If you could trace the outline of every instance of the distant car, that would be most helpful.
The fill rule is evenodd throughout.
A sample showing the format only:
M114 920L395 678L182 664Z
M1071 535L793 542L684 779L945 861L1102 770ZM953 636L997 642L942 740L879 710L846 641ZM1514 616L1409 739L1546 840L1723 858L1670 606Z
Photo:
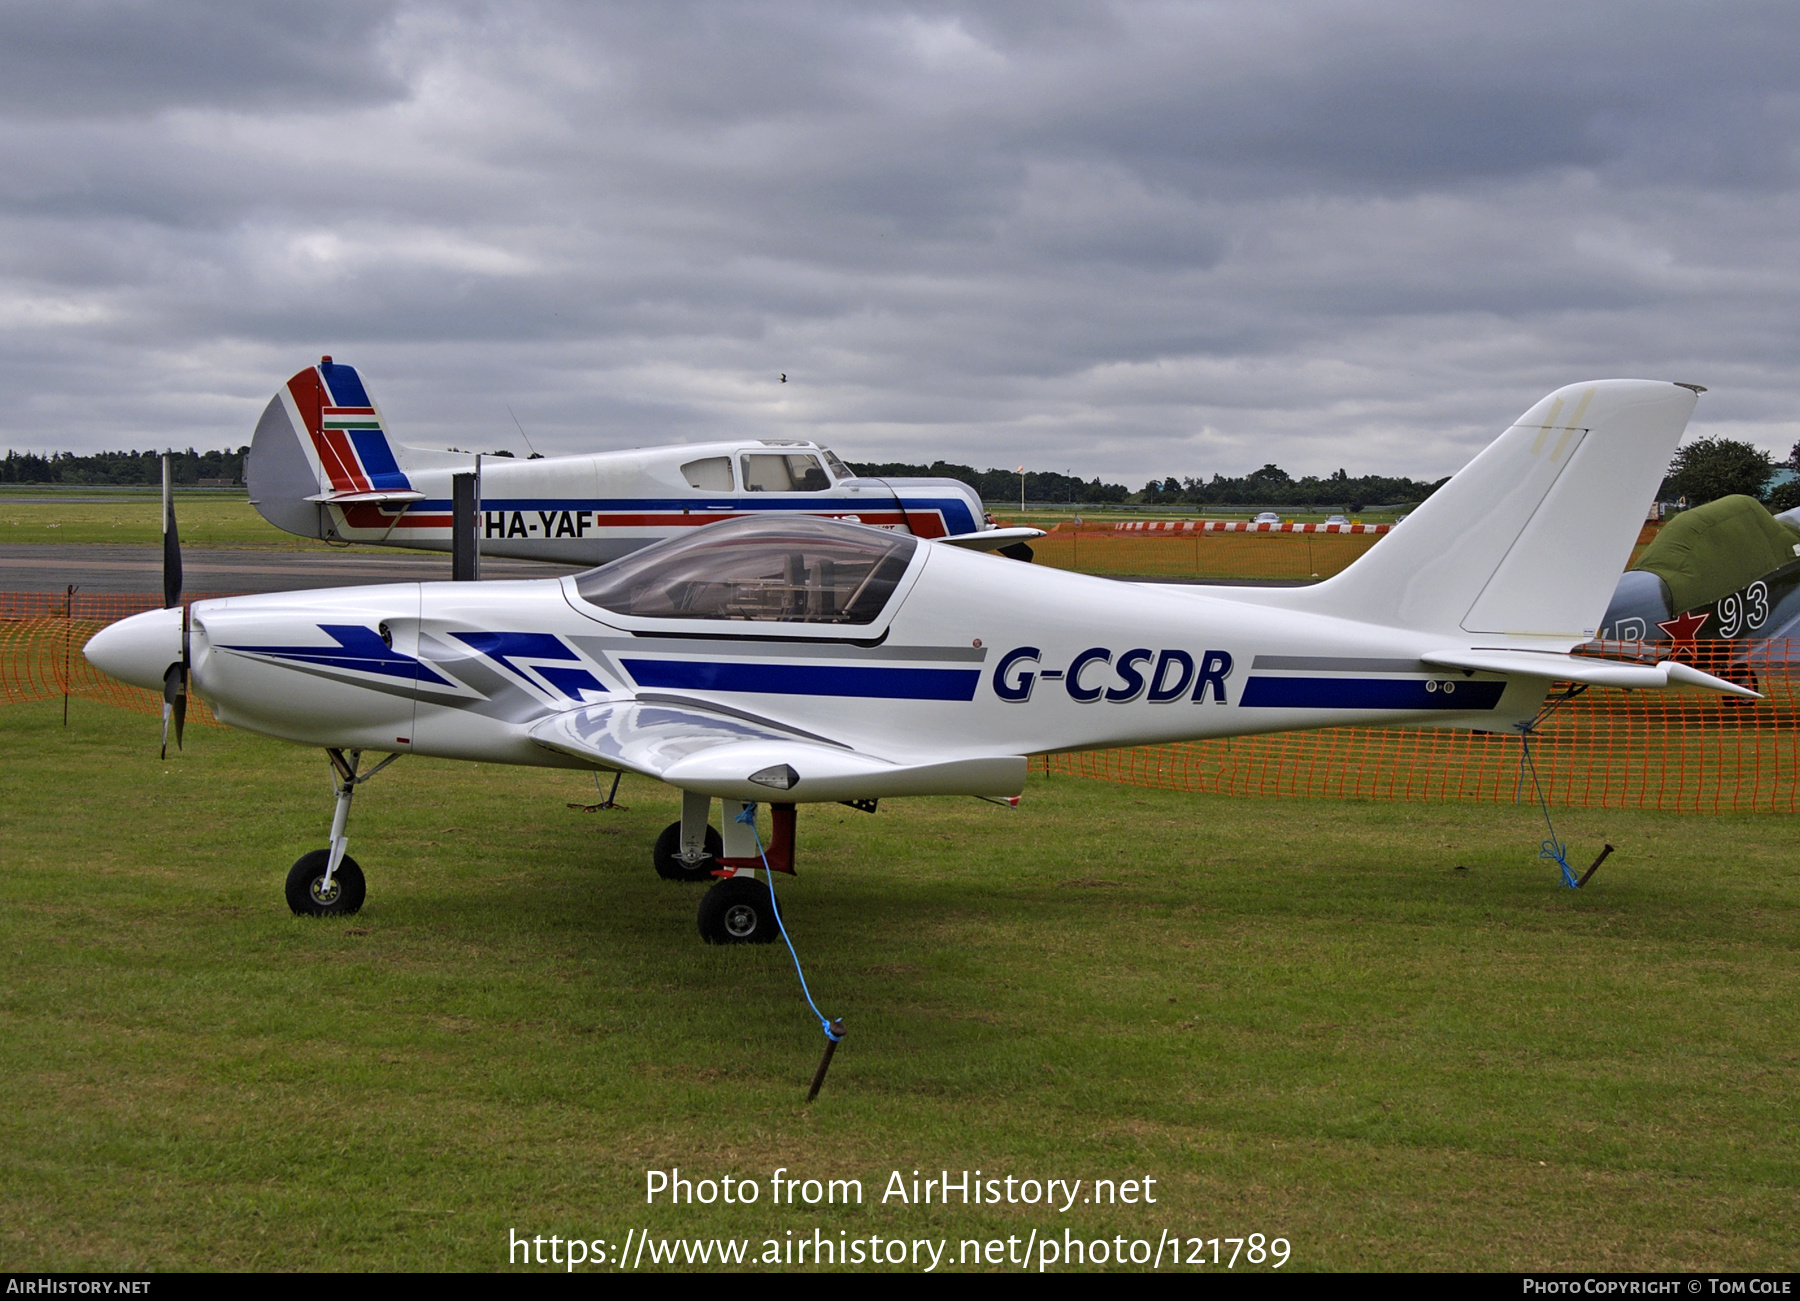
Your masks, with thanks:
M1350 522L1346 517L1340 514L1332 514L1323 522L1327 525L1348 525Z
M1281 522L1278 513L1266 511L1257 514L1254 518L1253 523L1272 523L1277 524Z

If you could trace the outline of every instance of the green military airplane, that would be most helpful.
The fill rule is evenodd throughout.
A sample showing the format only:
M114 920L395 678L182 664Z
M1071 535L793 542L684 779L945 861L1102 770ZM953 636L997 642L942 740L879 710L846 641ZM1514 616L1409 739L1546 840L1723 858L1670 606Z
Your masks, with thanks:
M1800 509L1773 515L1752 497L1733 494L1680 514L1667 524L1619 583L1599 631L1603 642L1665 646L1717 663L1720 676L1752 686L1759 670L1772 662L1789 663L1792 639L1800 639Z

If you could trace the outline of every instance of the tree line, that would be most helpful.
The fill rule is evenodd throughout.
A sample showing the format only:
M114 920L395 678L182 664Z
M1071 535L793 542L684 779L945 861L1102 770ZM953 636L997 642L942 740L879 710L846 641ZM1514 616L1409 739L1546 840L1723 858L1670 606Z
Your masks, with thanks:
M45 455L8 451L0 463L0 484L60 484L98 486L161 485L161 452L120 451L81 455L64 452ZM222 479L241 483L248 445L237 449L199 452L192 448L171 454L171 477L175 483L192 486L202 479Z
M1324 478L1309 476L1297 479L1271 462L1245 476L1152 480L1136 493L1125 485L1049 472L1026 471L1023 495L1027 501L1080 504L1131 503L1165 507L1235 504L1339 507L1362 511L1368 505L1417 503L1447 480L1426 483L1406 478L1375 476L1350 477L1343 468ZM926 465L895 463L859 465L859 473L879 477L932 477L956 479L975 488L984 500L1001 502L1020 499L1020 473L992 468L980 472L969 466L939 461Z
M1229 505L1335 507L1358 511L1374 505L1409 505L1424 501L1449 478L1430 482L1376 475L1350 476L1341 468L1328 476L1295 478L1272 462L1246 475L1153 479L1135 494L1126 486L1053 473L1027 471L1024 488L1027 501L1081 504L1130 503L1172 508ZM1741 494L1756 498L1776 512L1800 507L1800 480L1769 487L1769 480L1778 469L1800 470L1800 442L1781 463L1746 441L1703 437L1678 449L1658 492L1658 500L1699 505L1726 495ZM937 461L927 465L899 463L861 464L858 472L874 477L949 477L971 485L988 501L1017 501L1021 492L1018 472L996 469L978 471L969 466Z

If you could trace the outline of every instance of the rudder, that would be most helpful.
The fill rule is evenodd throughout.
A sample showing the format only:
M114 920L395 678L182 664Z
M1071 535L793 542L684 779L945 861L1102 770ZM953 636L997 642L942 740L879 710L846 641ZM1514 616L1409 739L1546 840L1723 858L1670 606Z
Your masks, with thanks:
M306 537L323 537L330 523L320 503L401 500L418 497L382 425L381 418L355 369L326 357L297 373L275 394L259 419L246 466L246 480L252 504L272 525Z

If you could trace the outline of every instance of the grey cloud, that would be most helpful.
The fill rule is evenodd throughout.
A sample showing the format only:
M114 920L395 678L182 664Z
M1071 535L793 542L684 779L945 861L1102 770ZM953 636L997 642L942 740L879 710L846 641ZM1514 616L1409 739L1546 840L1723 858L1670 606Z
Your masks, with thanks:
M304 4L249 0L13 0L0 8L0 105L17 117L137 114L192 107L255 109L370 102L397 96L404 88L377 57L378 40L395 7L379 0L308 0Z
M1698 418L1783 450L1795 440L1797 207L1792 170L1800 111L1800 38L1777 6L946 4L830 5L401 4L388 8L218 11L180 5L20 11L25 75L94 92L0 105L0 442L29 447L241 442L273 387L320 351L359 366L403 439L512 444L509 401L546 451L739 433L828 438L853 457L1055 466L1122 477L1242 471L1273 458L1295 469L1448 473L1546 389L1583 377L1637 373L1713 384Z

